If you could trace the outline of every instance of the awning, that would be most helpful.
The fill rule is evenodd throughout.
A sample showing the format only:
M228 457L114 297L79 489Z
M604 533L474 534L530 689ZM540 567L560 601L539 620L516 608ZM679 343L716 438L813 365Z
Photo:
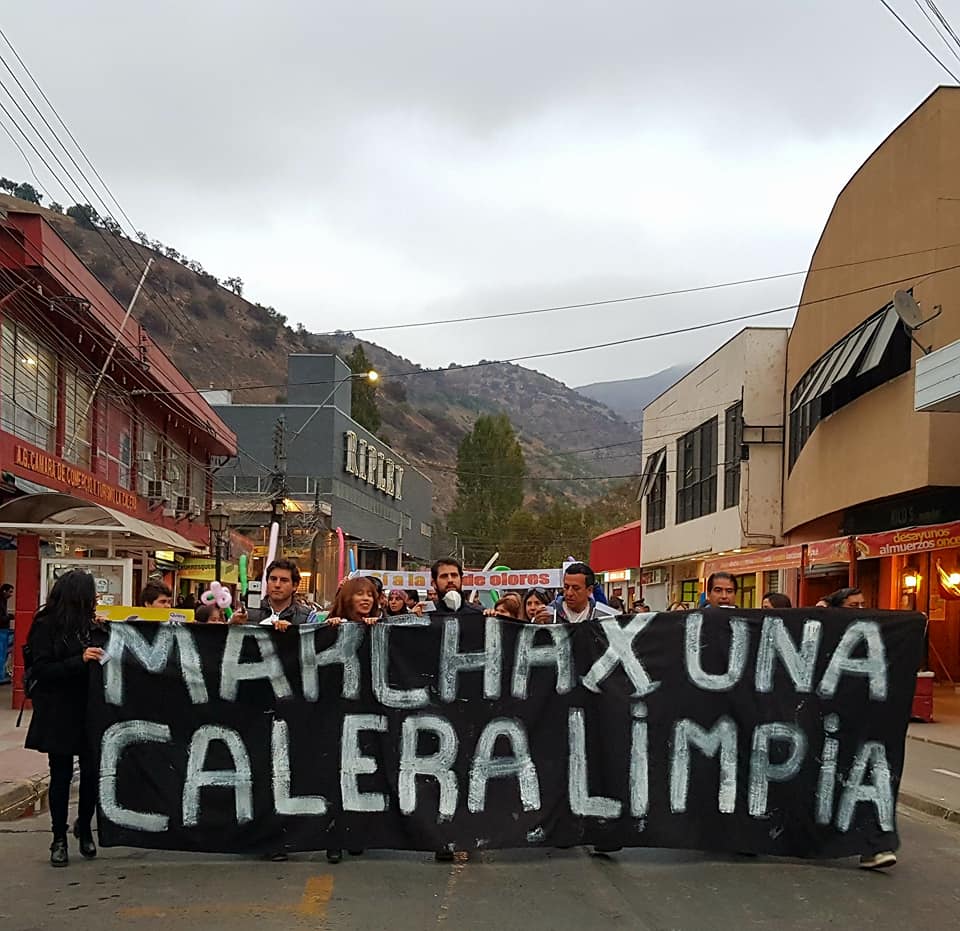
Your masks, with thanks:
M928 552L960 547L960 521L934 525L918 526L873 534L857 535L856 546L858 558L870 558Z
M155 550L159 548L191 553L202 552L205 548L194 543L176 532L150 523L104 506L65 494L53 493L30 494L10 501L0 507L0 532L14 533L27 532L49 537L65 533L72 543L92 547L102 547L107 533L113 534L115 545L122 548Z
M641 533L642 521L638 520L605 532L592 540L590 550L590 566L596 572L612 571L639 567L641 558Z
M664 462L666 455L666 449L665 447L649 455L643 472L637 497L638 501L647 496L654 481Z
M725 571L737 575L785 568L790 569L800 569L802 554L802 545L797 544L753 551L730 554L705 561L703 572L706 577L717 571Z
M805 388L791 407L794 411L824 395L843 379L862 376L879 365L894 333L899 318L891 303L868 319L844 337L813 365L805 377L809 379Z

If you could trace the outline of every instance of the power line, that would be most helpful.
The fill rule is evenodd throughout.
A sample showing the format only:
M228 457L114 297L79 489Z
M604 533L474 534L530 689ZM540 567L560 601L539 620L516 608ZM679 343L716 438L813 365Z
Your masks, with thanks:
M880 0L880 2L888 11L927 53L931 57L936 61L945 72L951 76L956 83L960 84L960 79L936 54L916 33L910 26L897 12L890 4L887 0Z
M959 263L924 273L914 274L852 290L796 303L707 322L589 345L526 355L497 360L485 360L442 369L426 369L420 368L391 373L381 373L381 379L427 376L446 376L468 370L496 365L501 365L609 348L707 329L789 311L851 296L867 293L911 281L923 276L927 278L960 268ZM204 390L242 391L287 387L286 383L265 384L213 387ZM299 382L299 387L323 384L330 384L329 379L318 382ZM149 392L153 394L189 394L194 392Z
M355 328L349 333L381 332L395 330L536 315L574 309L581 309L703 292L757 283L762 283L807 274L812 274L933 252L960 244L960 243L933 247L863 260L820 267L814 270L802 270L707 284L617 298L605 299L522 310L420 321ZM339 331L327 331L315 335L322 336L337 336Z
M944 35L933 16L923 4L921 0L914 0L915 4L925 18L936 33L946 48L960 64L960 55L957 50L950 42L950 40Z

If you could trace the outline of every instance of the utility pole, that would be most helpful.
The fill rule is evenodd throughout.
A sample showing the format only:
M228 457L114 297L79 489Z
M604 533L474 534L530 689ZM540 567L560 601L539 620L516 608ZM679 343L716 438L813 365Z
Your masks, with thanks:
M273 496L271 500L271 522L279 524L279 535L278 552L283 551L285 538L284 502L287 495L287 468L286 445L286 417L282 415L276 420L273 439L274 469L272 476Z

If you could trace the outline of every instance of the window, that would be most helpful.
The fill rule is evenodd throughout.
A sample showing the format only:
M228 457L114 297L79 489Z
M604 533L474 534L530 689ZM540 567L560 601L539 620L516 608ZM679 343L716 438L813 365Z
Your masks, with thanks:
M788 463L791 470L804 446L820 422L841 408L880 385L909 371L911 364L911 343L909 335L901 324L892 303L878 311L839 341L809 368L793 389L790 396L789 451Z
M199 510L204 512L207 508L206 492L207 476L206 471L201 463L194 462L191 464L190 477L190 497L193 498Z
M83 381L76 370L67 370L64 379L64 415L63 458L87 470L91 469L92 435L92 388Z
M32 444L50 452L54 452L55 434L57 368L55 357L27 331L10 321L3 321L0 339L0 392L2 399L0 406L0 419L3 429Z
M739 607L747 609L753 608L757 605L756 590L756 585L757 577L755 573L748 574L737 576L737 583L736 603Z
M743 406L741 400L725 411L724 455L724 508L739 506L740 494L742 446Z
M690 579L681 581L680 594L680 601L691 607L697 607L699 603L700 587L699 579Z
M651 476L647 491L646 532L652 532L663 529L665 525L666 503L666 485L667 481L665 448L654 454L657 458L654 463L656 469Z
M677 506L676 523L681 523L715 512L717 507L718 421L715 416L677 440Z
M170 501L175 502L178 497L187 497L189 461L185 452L167 441L164 446L163 479L168 483Z
M105 415L106 419L105 448L99 453L107 459L107 478L109 482L125 489L132 489L132 426L130 413L111 403L106 406Z
M153 428L145 425L141 428L140 441L138 448L138 470L140 493L146 497L150 495L150 483L163 480L164 445L162 438Z

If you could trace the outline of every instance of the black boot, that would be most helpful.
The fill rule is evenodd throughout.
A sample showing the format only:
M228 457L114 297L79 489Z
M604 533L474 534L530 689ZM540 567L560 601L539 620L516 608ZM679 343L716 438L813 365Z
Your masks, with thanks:
M74 824L73 834L79 841L79 847L81 855L87 859L94 859L97 855L97 849L93 840L92 832L89 824L85 829L81 829L79 820Z
M326 849L326 858L329 863L334 864L340 863L342 859L342 849L331 849Z
M50 847L50 862L53 867L66 867L69 863L67 840L65 835L55 835L52 843Z

